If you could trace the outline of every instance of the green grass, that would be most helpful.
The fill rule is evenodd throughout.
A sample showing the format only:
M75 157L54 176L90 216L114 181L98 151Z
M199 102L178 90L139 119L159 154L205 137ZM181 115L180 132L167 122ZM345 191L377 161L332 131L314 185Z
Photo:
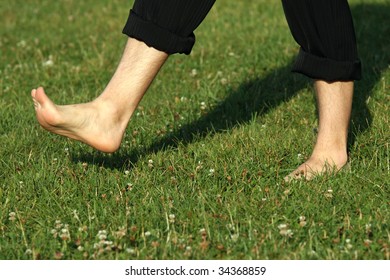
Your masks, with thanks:
M172 56L153 84L129 126L121 150L109 156L93 150L85 145L48 133L38 127L29 94L32 88L42 85L56 102L66 104L91 100L102 91L116 67L126 40L121 31L131 5L122 1L16 1L0 2L0 201L0 259L390 259L389 196L389 113L390 55L389 18L390 6L387 0L350 0L364 68L364 80L357 82L350 137L350 168L332 177L320 177L310 182L283 183L283 177L310 155L316 124L316 108L310 81L289 71L298 49L288 30L279 1L219 1L196 32L197 42L191 56Z

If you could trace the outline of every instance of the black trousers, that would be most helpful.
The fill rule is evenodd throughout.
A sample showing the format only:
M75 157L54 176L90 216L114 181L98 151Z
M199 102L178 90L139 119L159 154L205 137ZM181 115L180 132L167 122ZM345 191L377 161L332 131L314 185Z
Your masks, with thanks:
M284 12L293 37L300 46L300 50L292 71L304 74L310 78L328 81L344 81L359 80L361 76L361 65L357 51L355 33L351 14L347 0L282 0ZM123 30L124 34L144 42L148 45L169 54L180 53L190 54L195 41L194 30L198 27L214 4L216 0L136 0Z

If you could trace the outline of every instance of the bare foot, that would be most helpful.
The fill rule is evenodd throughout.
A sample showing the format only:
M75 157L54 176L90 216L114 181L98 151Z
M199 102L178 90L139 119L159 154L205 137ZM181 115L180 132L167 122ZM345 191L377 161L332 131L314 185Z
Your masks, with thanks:
M325 175L327 174L329 175L337 173L340 169L346 165L347 161L347 156L341 153L336 156L319 156L313 155L305 162L283 179L287 182L297 179L301 179L310 180L317 176Z
M328 82L318 80L314 82L316 94L319 119L317 139L311 156L306 162L301 165L291 173L285 177L285 181L302 178L309 180L318 175L333 174L339 171L342 167L346 165L348 159L347 150L347 143L348 129L352 105L353 89L353 81Z
M33 89L31 93L35 108L37 120L43 128L53 133L74 139L86 143L94 148L104 152L115 152L119 147L125 130L127 125L128 119L122 120L115 111L114 107L108 103L100 100L87 103L72 105L61 106L54 104L51 100L45 93L43 87L37 89Z

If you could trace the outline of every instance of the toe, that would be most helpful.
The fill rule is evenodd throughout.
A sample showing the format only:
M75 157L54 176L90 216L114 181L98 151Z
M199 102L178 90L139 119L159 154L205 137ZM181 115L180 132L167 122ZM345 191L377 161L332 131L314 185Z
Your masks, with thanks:
M32 98L35 98L36 90L37 89L32 89L31 94Z

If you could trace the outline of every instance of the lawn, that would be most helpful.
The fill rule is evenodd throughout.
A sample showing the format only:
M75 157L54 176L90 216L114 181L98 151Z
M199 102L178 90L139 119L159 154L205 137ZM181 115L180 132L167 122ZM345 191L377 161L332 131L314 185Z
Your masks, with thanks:
M350 165L334 176L318 177L311 181L284 182L283 178L310 155L317 124L315 103L311 81L289 71L298 49L288 30L280 1L258 0L235 1L229 0L218 1L196 33L197 42L190 56L176 55L171 57L155 80L130 123L120 150L112 154L102 154L85 145L44 131L36 121L30 94L32 88L43 85L55 102L65 104L90 101L104 89L119 61L126 39L121 32L131 6L128 1L16 0L0 1L0 259L328 259L390 259L390 157L389 153L390 69L390 3L386 0L350 0L365 78L357 83L349 139Z

